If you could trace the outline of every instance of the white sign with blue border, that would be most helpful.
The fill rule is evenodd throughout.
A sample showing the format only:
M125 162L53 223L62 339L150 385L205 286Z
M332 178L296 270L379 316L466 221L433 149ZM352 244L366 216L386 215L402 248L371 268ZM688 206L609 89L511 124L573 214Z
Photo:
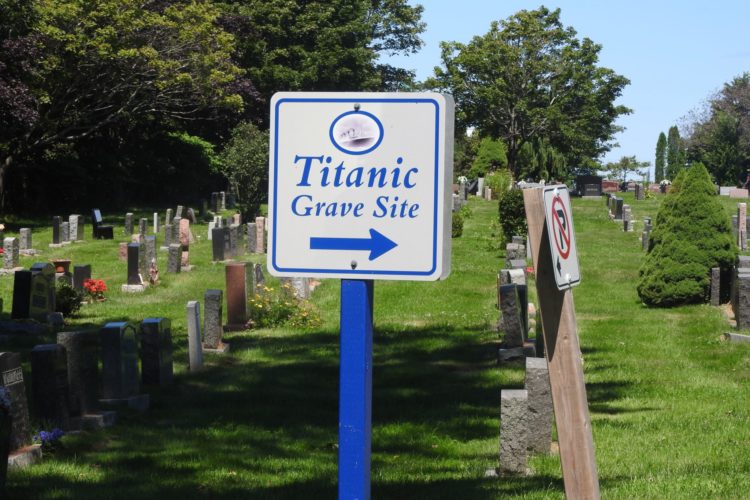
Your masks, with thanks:
M274 95L271 102L269 172L269 243L267 267L272 275L360 279L435 280L447 277L450 271L453 139L454 104L451 96L434 93L304 93L282 92Z

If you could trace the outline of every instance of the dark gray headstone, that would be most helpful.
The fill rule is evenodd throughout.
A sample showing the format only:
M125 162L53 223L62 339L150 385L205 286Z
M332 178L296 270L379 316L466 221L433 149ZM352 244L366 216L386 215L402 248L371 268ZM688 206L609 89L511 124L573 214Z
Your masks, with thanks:
M0 352L0 384L7 389L10 394L11 402L12 428L10 442L10 447L12 450L24 447L30 443L30 429L28 405L21 361L20 354L12 352Z
M145 258L148 269L150 269L152 263L156 262L157 257L156 246L157 248L156 236L152 235L145 237Z
M173 225L171 224L167 224L164 226L165 236L165 241L164 245L168 248L171 244L176 242L173 238Z
M215 227L212 231L212 261L223 261L227 259L227 255L225 252L225 241L228 236L229 228L221 228Z
M240 226L237 224L231 224L228 229L229 229L229 235L230 247L229 254L233 259L239 255L240 243Z
M19 266L19 252L20 251L18 238L13 237L9 237L3 239L3 264L5 269L13 269Z
M61 244L61 228L62 218L59 216L53 216L52 231L53 229L52 242L54 244Z
M85 280L91 278L91 267L90 263L85 265L74 265L73 270L73 288L79 291L83 291L83 284Z
M32 392L36 417L64 429L69 428L70 415L67 359L65 347L58 344L42 344L34 347L31 352L32 382Z
M263 270L262 264L254 264L253 268L254 274L254 279L253 279L255 291L254 293L264 294L265 276Z
M164 386L172 383L173 373L171 323L168 318L146 318L141 323L141 350L142 384L147 385L159 385Z
M141 239L145 237L147 233L148 223L148 219L146 218L140 218L139 221L139 234L141 235Z
M139 243L131 243L127 245L127 285L138 285L142 284L139 266Z
M710 299L710 304L713 306L720 306L720 295L721 269L717 267L711 269Z
M62 242L66 242L70 241L70 231L69 222L65 221L61 223L61 238Z
M121 399L137 395L139 391L138 360L138 346L135 327L131 324L126 322L109 322L99 331L102 363L102 395L104 399Z
M30 228L20 228L20 244L19 246L20 250L28 250L32 249L32 232Z
M502 315L501 326L504 333L504 347L510 348L517 347L523 347L524 338L522 321L520 311L520 302L517 285L511 284L500 286L500 303Z
M66 347L68 366L68 381L70 397L70 406L71 414L75 416L84 415L97 409L97 404L99 393L100 378L99 369L99 333L95 330L88 331L61 332L57 334L57 343Z
M30 317L39 321L46 322L49 314L55 311L55 269L50 263L35 263L31 268Z
M126 213L125 218L125 232L128 236L133 234L133 220L134 214L132 213Z
M212 212L217 213L221 210L220 201L218 192L212 192L211 195L211 200L210 207Z
M31 293L32 273L28 270L19 270L14 273L13 298L11 317L13 319L25 319L30 317L30 303Z
M211 349L218 349L222 343L223 330L222 321L223 294L222 290L210 289L206 291L204 299L204 314L203 343L204 347Z
M166 210L165 221L165 225L172 224L173 218L173 212L171 208L169 208Z

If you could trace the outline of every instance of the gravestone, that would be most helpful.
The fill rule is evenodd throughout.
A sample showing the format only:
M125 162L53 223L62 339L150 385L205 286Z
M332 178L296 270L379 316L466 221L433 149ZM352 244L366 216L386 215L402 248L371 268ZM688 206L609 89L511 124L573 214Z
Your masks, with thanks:
M262 254L265 253L265 217L256 217L256 253Z
M253 254L257 252L257 234L256 223L247 223L247 253Z
M164 244L166 248L169 248L174 242L172 237L173 231L173 225L171 224L166 224L164 227L165 235Z
M187 217L189 221L193 224L197 224L198 223L197 218L195 214L195 212L193 208L188 208L187 211Z
M203 347L207 349L220 349L222 345L222 337L223 333L222 324L222 313L223 291L215 289L210 289L205 292L204 301Z
M189 366L191 372L196 371L201 369L203 364L203 359L201 337L200 305L198 301L189 301L186 308L187 310L188 349L189 355Z
M190 232L190 221L187 219L181 219L179 226L179 240L182 247L181 262L181 266L184 268L189 268L189 260Z
M213 236L212 232L215 227L216 229L216 223L213 221L208 222L207 239L212 242Z
M526 390L501 390L501 414L500 419L501 423L500 436L500 474L515 475L525 475L527 466L527 426L528 394Z
M139 255L140 245L136 243L130 243L127 247L127 285L142 285L143 283L139 267Z
M157 254L156 250L157 246L156 240L156 236L150 235L145 237L144 243L145 255L145 261L146 265L150 270L150 266L157 261Z
M135 327L127 322L109 322L99 332L102 366L102 396L104 400L125 399L137 395L139 390L138 361L138 346Z
M153 212L153 231L154 235L158 234L159 230L159 217L157 212Z
M227 329L244 329L247 321L247 305L248 301L247 284L247 267L245 263L228 263L225 267L226 293L227 295Z
M52 239L52 244L57 245L61 244L61 225L62 221L60 216L53 216L53 223L52 228L53 232Z
M623 209L624 201L622 198L616 197L614 199L614 209L613 216L615 220L622 220Z
M231 224L228 229L229 229L229 254L231 258L235 258L239 255L240 241L240 226L237 224Z
M30 228L20 228L20 242L19 247L20 251L31 250L32 248L32 232Z
M217 192L212 192L211 195L211 211L216 213L220 211L221 210L219 197L219 193Z
M133 220L134 214L132 213L126 213L125 218L125 231L126 235L132 235L133 233Z
M147 385L156 385L165 386L172 384L173 374L171 323L168 318L146 318L141 323L141 356L142 384Z
M309 299L310 295L309 278L303 277L293 277L289 279L295 297L301 300L305 300Z
M69 216L69 221L70 241L84 241L84 220L83 215L78 214L74 214Z
M139 233L141 240L146 237L147 231L148 222L147 218L140 218L139 221Z
M265 293L264 286L265 288L265 276L263 270L263 266L260 264L254 264L253 269L253 273L254 293L261 294L261 295Z
M527 434L528 451L533 453L549 454L551 446L553 417L554 417L548 367L546 359L541 357L527 357L526 362L526 368L525 387L528 399L528 421Z
M32 274L30 270L19 270L14 273L13 299L11 315L11 319L25 319L30 317L30 304L32 281Z
M184 208L182 205L178 205L175 214L175 218L182 218L183 216L183 212Z
M66 222L61 222L61 241L62 243L66 243L70 241L70 233L69 222L65 221Z
M165 226L173 223L173 212L171 208L169 208L166 210L165 221Z
M738 245L741 250L747 250L747 203L738 203L737 213L738 227Z
M501 326L504 333L504 339L503 343L506 348L523 347L524 339L523 326L520 309L520 301L517 284L500 285L500 304L502 316L501 321Z
M31 352L32 382L32 399L34 401L35 417L65 429L69 429L70 417L67 358L65 347L58 344L43 344L34 346Z
M622 208L622 214L623 228L624 232L629 232L633 230L632 223L632 214L630 205L625 204Z
M222 191L220 193L219 191L220 210L222 211L226 210L226 192Z
M78 416L87 414L96 410L99 391L99 336L96 330L83 331L63 332L57 333L57 343L65 347L67 355L67 374L70 398L69 403L71 415Z
M242 217L240 213L236 213L232 215L232 219L231 223L234 224L238 225L238 226L242 224Z
M14 237L9 237L3 239L3 248L4 252L3 257L4 269L14 269L18 267L19 259L19 252L20 252L18 239Z
M710 304L713 306L720 306L720 295L721 269L717 267L711 269L710 299Z
M30 429L28 405L24 380L20 354L12 352L0 352L0 374L2 374L0 382L7 390L10 394L11 403L12 425L12 429L10 439L10 449L13 450L21 448L27 445L31 442L30 437Z
M169 245L167 273L179 273L181 269L182 246L178 243L174 243Z
M227 255L225 253L225 241L228 237L229 228L214 228L212 232L213 233L212 242L212 261L223 261L227 259Z
M73 270L73 275L72 284L73 288L79 291L79 292L83 292L83 284L86 280L91 278L91 267L90 263L85 265L74 265Z
M55 311L55 269L50 263L35 263L31 268L30 317L42 322L46 322L49 314Z
M640 201L644 199L644 188L642 184L638 183L636 183L634 187L635 193L634 197L636 201Z

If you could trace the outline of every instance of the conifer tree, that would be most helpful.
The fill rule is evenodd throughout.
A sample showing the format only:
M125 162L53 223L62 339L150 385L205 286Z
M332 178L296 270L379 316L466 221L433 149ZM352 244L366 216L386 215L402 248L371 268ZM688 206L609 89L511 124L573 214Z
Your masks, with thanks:
M662 131L659 135L656 146L655 163L655 182L658 183L664 179L665 174L667 139L664 133Z

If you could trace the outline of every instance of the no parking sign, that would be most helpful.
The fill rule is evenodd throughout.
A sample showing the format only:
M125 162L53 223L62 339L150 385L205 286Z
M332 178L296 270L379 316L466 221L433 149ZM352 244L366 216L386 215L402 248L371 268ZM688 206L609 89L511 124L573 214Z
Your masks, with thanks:
M553 264L555 280L558 289L563 290L578 285L580 281L580 272L577 254L569 193L567 187L563 185L549 186L544 189L544 197L545 217Z

